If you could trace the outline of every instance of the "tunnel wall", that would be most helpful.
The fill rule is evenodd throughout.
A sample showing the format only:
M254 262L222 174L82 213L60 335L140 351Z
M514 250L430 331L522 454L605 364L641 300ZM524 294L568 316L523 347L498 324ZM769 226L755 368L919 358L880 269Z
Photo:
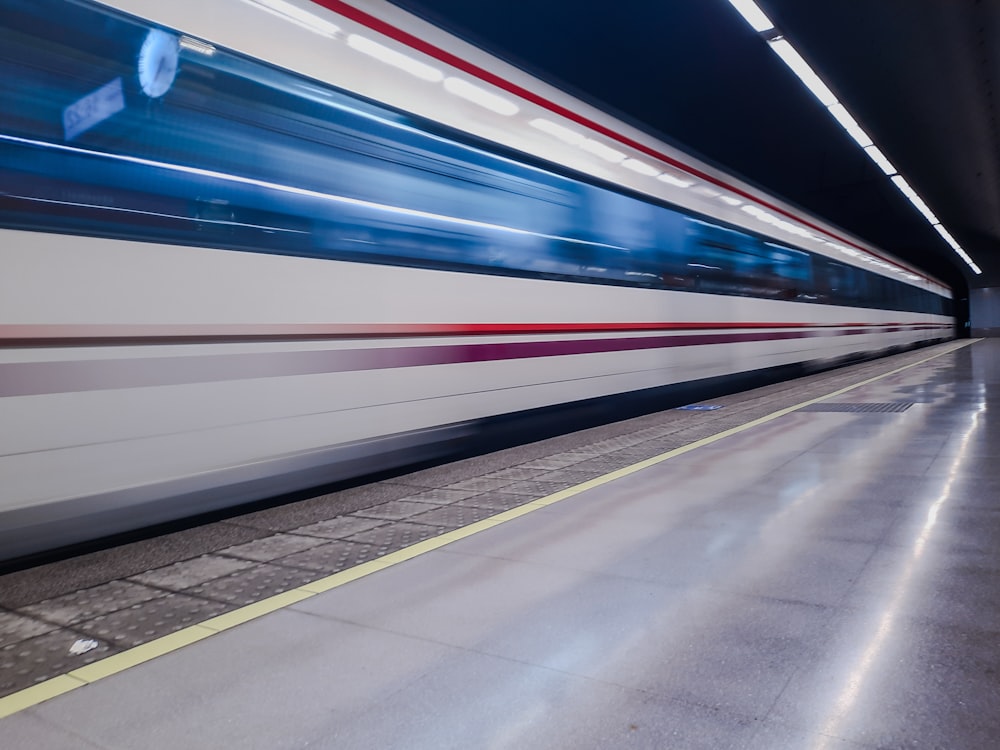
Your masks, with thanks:
M973 337L1000 336L1000 287L991 287L970 290L970 308L971 332Z

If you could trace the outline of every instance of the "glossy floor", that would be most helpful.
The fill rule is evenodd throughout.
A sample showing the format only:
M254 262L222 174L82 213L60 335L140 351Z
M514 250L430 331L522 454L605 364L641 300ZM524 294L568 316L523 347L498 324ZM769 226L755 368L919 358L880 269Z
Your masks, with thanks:
M1000 353L1000 339L973 344L602 485L0 720L0 733L12 747L77 748L586 748L991 748L1000 734Z

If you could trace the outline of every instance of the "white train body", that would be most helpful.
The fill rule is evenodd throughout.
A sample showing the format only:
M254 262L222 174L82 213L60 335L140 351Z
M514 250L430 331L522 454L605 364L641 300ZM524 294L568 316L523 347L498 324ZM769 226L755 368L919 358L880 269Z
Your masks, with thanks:
M582 208L563 201L554 215L507 214L494 195L470 187L470 215L426 208L403 173L380 194L337 194L340 208L359 212L351 233L330 242L390 243L406 222L422 222L419 233L479 233L469 244L494 258L497 267L470 267L433 258L424 264L346 256L319 257L196 244L102 234L89 223L85 231L5 223L0 243L0 559L327 481L416 454L495 416L800 363L826 363L951 337L953 322L946 309L890 309L817 299L793 285L763 294L722 294L701 277L688 288L632 266L615 277L596 260L577 260L581 279L536 259L507 260L545 242L588 252L624 253L650 229L591 197ZM474 137L470 149L496 142L503 160L525 154L532 171L552 171L682 211L686 222L717 222L726 232L744 231L773 250L827 258L920 291L948 298L948 289L838 230L673 149L382 2L360 2L347 15L307 2L117 0L86 11L130 14L171 30L181 39L230 51L315 80ZM309 167L295 160L261 178L234 168L232 175L159 157L125 155L108 168L108 185L136 166L200 180L228 181L237 191L284 191L303 201L323 201L320 189L294 183L295 172ZM68 129L51 141L13 129L1 147L89 160L91 148ZM440 71L443 80L422 80L362 53L346 42L353 33ZM541 118L655 168L655 175L637 172L529 124ZM444 84L456 77L517 105L516 114L500 114L453 94ZM621 222L614 239L575 236L570 222L584 210L605 223ZM224 209L214 218L197 217L236 235L250 225ZM396 213L366 235L356 228L370 212ZM319 154L314 167L335 173L339 157ZM20 202L43 199L7 188L2 193ZM317 234L318 223L273 230ZM91 192L71 205L94 208Z

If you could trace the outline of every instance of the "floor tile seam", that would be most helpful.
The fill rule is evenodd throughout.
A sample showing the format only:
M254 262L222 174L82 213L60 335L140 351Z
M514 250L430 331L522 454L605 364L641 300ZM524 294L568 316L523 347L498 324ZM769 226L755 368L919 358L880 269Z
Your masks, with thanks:
M206 600L215 603L220 601L191 591L191 590L229 577L241 573L245 573L261 566L272 564L268 561L259 561L222 554L221 552L209 553L230 559L251 564L243 568L195 583L187 587L179 589L171 589L159 584L142 584L148 587L157 589L166 592L166 595L173 594L181 594L193 598ZM139 605L146 603L140 602ZM164 597L155 597L159 599Z
M9 646L42 635L46 634L58 629L68 629L68 625L56 624L43 618L33 615L12 610L8 613L33 623L41 624L50 628L48 631L17 639L7 643L0 641L0 650Z
M43 637L51 636L61 631L67 634L67 636L77 636L78 639L83 638L91 639L95 637L92 634L80 629L78 625L89 621L89 619L69 625L59 625L48 631L40 633L6 644L0 648L4 649L24 643L28 641ZM111 648L121 650L121 648L112 643L106 644Z
M876 542L871 543L861 542L861 544L866 544L871 547L869 553L864 562L854 575L847 589L838 600L835 606L839 608L846 608L846 603L849 599L856 591L861 577L869 568L871 562L879 552L882 545L882 541L896 523L898 518L884 531L882 537Z
M448 555L454 555L469 559L476 559L497 561L522 565L539 569L578 574L598 579L648 585L664 591L683 589L686 585L672 583L657 579L584 567L516 558L507 556L463 551L444 546L435 551ZM538 511L544 513L548 508L542 508ZM740 592L724 592L728 594Z
M234 608L230 611L234 611L248 605L243 605L218 597L214 597L207 593L194 591L194 589L204 587L242 573L246 573L265 566L277 567L273 562L250 561L241 559L242 561L254 563L246 568L200 582L179 590L168 590L170 594L180 594L201 601L214 604L222 604ZM284 570L294 570L298 572L305 572L316 573L319 578L327 574L322 571L318 571L287 566L279 566ZM117 610L114 612L120 612L125 610ZM299 585L308 585L307 582Z
M827 733L819 730L812 724L799 723L781 718L769 718L764 721L785 728L801 732L811 737L822 738L847 743L849 747L861 750L897 750L897 745L892 747L864 742L840 735Z
M79 745L74 745L74 750L117 750L114 746L105 744L76 731L74 727L65 725L50 718L39 712L33 710L28 712L37 720L54 730L68 734L77 742L83 743Z
M289 564L283 560L301 552L307 552L311 549L315 549L325 545L321 543L305 549L296 551L268 560L257 560L229 554L221 550L211 553L227 559L250 563L248 567L241 570L215 577L198 583L184 589L169 589L151 584L142 584L142 585L164 591L168 594L182 594L214 603L233 604L228 601L214 598L205 594L192 592L189 590L216 582L234 575L265 566L273 566L288 570L299 572L316 573L316 578L313 582L328 575L332 575L342 571L318 571L314 568L304 567L300 565ZM369 520L384 521L376 527L377 530L400 523L412 523L440 532L428 538L432 539L446 533L462 528L462 526L456 527L440 524L420 523L409 518L397 519L388 519L373 518ZM357 541L344 538L311 537L313 539L324 539L326 543L346 542L352 544L374 546L372 542ZM374 559L405 549L408 545L404 544L388 550ZM515 508L531 502L538 498L530 498L529 494L524 496L526 500ZM122 611L130 607L124 608L103 614L109 614ZM491 517L502 511L498 511L485 518ZM304 582L303 586L309 584ZM158 599L164 597L154 597Z
M394 519L385 524L363 531L357 532L349 536L356 536L360 534L365 534L375 531L384 530L386 526L392 526L400 524L408 524L418 526L424 526L430 529L448 529L449 525L445 524L416 520L422 515L446 508L455 507L452 505L446 506L437 506L431 509L424 511L420 511L412 516L408 516L400 519ZM338 541L344 541L358 543L357 540L353 540L349 538L343 538Z
M684 701L675 696L611 680L603 679L589 675L540 663L498 652L465 644L449 642L428 636L405 632L395 629L351 620L346 618L298 609L296 604L286 608L302 615L320 619L326 622L335 622L383 634L438 646L457 651L484 656L489 658L578 679L604 686L617 688L646 695L650 697L661 697L684 704L710 708L706 705Z
M745 589L706 584L701 588L709 592L723 596L740 598L755 603L761 603L775 605L789 605L801 607L827 615L830 620L837 616L841 610L849 610L848 606L771 595L758 593Z
M242 573L267 565L277 565L276 561L289 556L302 552L307 552L311 549L322 546L322 544L314 544L313 546L291 552L285 555L280 555L269 560L258 560L248 557L242 557L224 552L223 550L213 553L228 560L236 560L251 563L251 566L214 578L210 578L206 581L194 584L194 586L203 586L207 583L210 583ZM328 542L343 541L336 539L329 539ZM319 539L323 537L311 537L314 539Z
M781 417L809 403L805 402L791 408L783 409L739 426L708 437L650 459L585 482L536 501L500 513L452 532L446 532L440 536L455 535L453 539L441 542L421 551L415 551L433 539L423 541L384 556L388 557L412 549L412 554L400 556L395 560L379 565L378 558L290 590L267 598L254 604L245 605L227 614L231 616L250 609L256 610L263 604L296 594L305 599L321 592L307 589L310 585L320 584L320 590L326 590L343 584L338 581L327 586L321 582L344 575L343 582L348 582L422 554L431 549L438 549L460 538L466 537L547 506L644 469L674 457L694 450L704 444L709 444ZM219 632L206 625L214 620L225 619L227 615L221 616L193 625L73 671L70 676L78 677L81 669L85 675L96 671L101 679L187 645L180 641L194 642ZM908 364L872 378L855 383L815 400L831 397L903 371L954 351L950 350ZM0 716L4 716L4 707L18 701L20 692L0 699ZM99 671L103 662L115 662L103 668L111 670L102 676ZM229 617L237 624L247 621ZM60 679L61 675L50 679L47 684ZM252 614L249 619L255 619L263 614ZM22 710L27 705L21 705L17 710ZM276 608L289 606L284 603ZM119 668L113 664L125 664ZM225 630L234 625L226 625ZM274 611L265 606L265 610Z
M220 599L216 599L197 593L186 590L168 590L167 596L158 597L123 608L102 613L76 623L78 625L82 625L93 621L101 617L105 617L125 612L131 609L141 610L145 604L155 601L159 601L165 599L171 595L178 595L204 603L215 604L222 604L230 607L238 606ZM189 588L194 588L219 579L210 579L210 580L199 584L195 584ZM103 641L109 640L101 636L96 636L93 634L87 634L91 637L98 638ZM149 641L145 641L135 645L140 645ZM183 602L178 604L183 607ZM218 578L224 578L227 576L221 576Z
M99 616L117 613L127 610L134 606L138 606L154 600L165 598L170 593L177 593L175 592L166 592L158 596L118 608L75 619L67 623L61 623L51 619L48 619L42 616L26 612L16 611L20 616L29 618L47 624L53 625L57 628L64 629L73 629L75 625L91 620ZM35 606L47 600L40 602L25 606Z
M74 635L81 639L95 639L105 643L113 648L127 648L118 645L104 637L95 635L87 626L95 620L110 614L116 614L126 610L116 610L113 612L99 614L74 623L70 625L60 626L53 630L25 639L14 643L22 643L33 638L51 635L57 631L61 631L65 632L69 635Z
M804 665L796 665L789 673L787 678L768 708L761 718L761 722L774 721L773 717L775 710L791 684L796 677L805 671ZM754 732L755 735L759 732ZM816 732L811 733L818 734Z
M78 640L83 639L96 640L104 644L109 648L120 653L156 640L159 636L155 636L131 645L124 644L107 637L88 627L92 622L109 614L117 614L126 610L117 610L114 612L101 614L80 622L75 623L71 626L62 626L52 631L18 641L10 645L16 645L38 637L52 635L58 630L66 632L68 636L77 636ZM205 599L205 603L233 606L231 603L221 602L217 600ZM180 630L198 624L192 623L170 632L176 632ZM210 615L214 617L222 613Z
M579 573L607 579L650 585L666 591L687 588L689 584L676 584L653 578L625 574L567 565L514 558L501 555L488 554L451 549L446 546L436 551L449 555L507 562L572 573ZM698 587L702 590L721 596L739 598L748 602L787 605L802 607L825 614L830 621L843 611L850 611L851 607L839 603L834 604L760 594L741 588L731 588L704 582Z

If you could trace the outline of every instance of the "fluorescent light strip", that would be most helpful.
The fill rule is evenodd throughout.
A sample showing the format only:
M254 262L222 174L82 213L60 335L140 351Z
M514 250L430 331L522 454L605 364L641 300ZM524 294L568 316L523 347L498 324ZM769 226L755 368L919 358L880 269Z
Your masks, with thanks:
M871 138L837 99L833 93L805 60L783 36L775 35L766 40L770 47L797 76L812 94L823 104L842 127L893 182L925 218L942 236L976 274L980 274L981 270L950 235L927 205L899 174L897 169L875 145ZM757 32L771 31L774 26L753 0L729 0L730 3ZM798 227L772 217L765 212L755 213L753 206L743 206L744 210L762 220L792 231L804 231ZM861 254L861 259L906 275L908 272Z
M863 148L873 146L873 141L841 104L837 102L828 107L828 111L841 125L848 134Z
M582 149L607 161L614 163L618 163L622 161L626 158L625 154L598 141L591 139L586 139L579 145Z
M934 225L934 229L939 233L946 242L963 260L973 271L976 275L980 275L982 272L978 266L959 244L943 225L939 224Z
M570 145L577 146L582 144L585 139L585 136L571 129L544 119L538 118L530 121L531 126Z
M925 217L932 225L940 223L936 216L934 215L926 204L901 175L895 175L890 178L896 186Z
M428 82L439 82L444 79L444 74L439 70L395 50L356 34L350 34L347 40L348 46L352 48Z
M753 0L729 0L730 4L741 14L746 21L755 31L760 32L768 31L774 28L774 25L766 15L756 4Z
M731 206L737 206L742 205L743 201L740 200L731 196L722 195L724 196L720 196L720 200L725 203Z
M622 166L630 170L643 175L655 177L659 175L659 170L652 166L642 161L631 158L627 158L622 162Z
M886 175L892 175L898 173L895 167L876 146L872 145L863 149L866 154L879 166Z
M799 78L811 93L826 107L836 104L837 100L832 92L788 41L781 37L767 41L771 48Z
M460 78L450 77L445 79L444 84L445 91L499 114L509 116L516 114L519 110L518 105L505 98Z
M956 250L961 250L961 248L945 227L940 224L938 224L933 227L951 247Z
M340 33L340 28L334 24L299 7L283 0L252 0L253 4L260 9L282 18L321 36L332 38Z

